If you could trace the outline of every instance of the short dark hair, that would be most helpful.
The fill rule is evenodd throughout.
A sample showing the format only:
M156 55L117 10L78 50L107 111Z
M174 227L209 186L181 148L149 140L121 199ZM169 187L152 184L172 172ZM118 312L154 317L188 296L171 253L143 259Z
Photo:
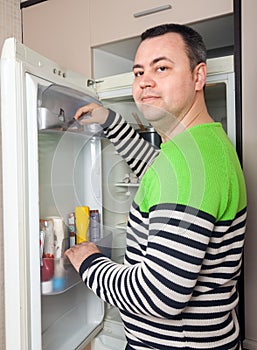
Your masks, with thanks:
M164 24L148 29L142 33L141 37L141 41L151 38L163 35L167 33L175 33L179 34L182 38L185 44L186 49L190 64L192 72L196 65L202 62L206 63L207 54L205 45L202 38L200 34L190 27L184 25L176 24Z

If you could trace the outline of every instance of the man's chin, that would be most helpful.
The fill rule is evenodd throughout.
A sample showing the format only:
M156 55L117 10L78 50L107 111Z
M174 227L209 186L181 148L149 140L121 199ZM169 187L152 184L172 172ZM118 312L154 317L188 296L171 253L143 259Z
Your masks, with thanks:
M152 122L156 122L165 116L166 113L167 115L167 111L165 111L165 110L155 106L147 104L137 104L138 108L143 115L145 119L151 123Z
M148 104L137 104L138 108L144 117L161 136L163 140L168 139L174 134L178 133L184 130L184 126L183 125L176 116L166 110L165 109Z

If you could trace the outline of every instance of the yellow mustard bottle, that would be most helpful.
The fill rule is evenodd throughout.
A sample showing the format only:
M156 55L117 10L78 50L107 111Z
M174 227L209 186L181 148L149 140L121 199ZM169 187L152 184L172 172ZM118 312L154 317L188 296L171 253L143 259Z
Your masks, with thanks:
M89 240L88 233L90 218L90 208L87 206L77 206L79 207L75 207L75 212L76 232L76 244L87 241Z

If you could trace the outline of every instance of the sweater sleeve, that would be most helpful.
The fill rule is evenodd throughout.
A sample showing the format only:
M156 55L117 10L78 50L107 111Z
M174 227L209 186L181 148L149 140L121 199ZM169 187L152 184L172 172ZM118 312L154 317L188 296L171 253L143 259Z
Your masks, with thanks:
M138 314L149 315L161 318L174 318L184 310L192 296L198 278L214 224L214 219L208 214L203 215L197 210L185 207L163 204L151 209L149 219L149 233L146 251L141 260L133 265L120 265L103 256L96 256L91 261L89 266L84 264L85 270L82 263L80 272L85 284L90 288L103 300L127 312ZM131 244L127 253L132 256L138 244ZM194 225L189 225L188 222L194 222ZM136 241L136 232L134 238Z
M110 111L108 118L105 124L102 125L104 132L105 136L112 142L115 147L117 151L125 160L134 173L135 173L140 180L147 169L152 163L159 153L159 151L148 142L143 139L129 123L120 115L111 110Z

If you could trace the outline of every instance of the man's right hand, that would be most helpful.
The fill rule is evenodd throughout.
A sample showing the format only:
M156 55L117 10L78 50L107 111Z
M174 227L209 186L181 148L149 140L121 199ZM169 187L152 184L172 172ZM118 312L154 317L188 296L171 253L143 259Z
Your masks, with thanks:
M76 112L73 118L79 122L81 124L91 124L95 123L100 124L104 124L106 121L109 114L109 110L100 105L96 103L90 103L90 104L80 107ZM88 118L84 118L80 120L81 117L88 114Z

